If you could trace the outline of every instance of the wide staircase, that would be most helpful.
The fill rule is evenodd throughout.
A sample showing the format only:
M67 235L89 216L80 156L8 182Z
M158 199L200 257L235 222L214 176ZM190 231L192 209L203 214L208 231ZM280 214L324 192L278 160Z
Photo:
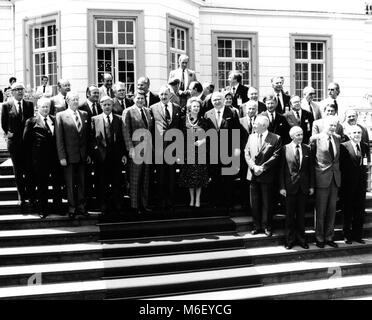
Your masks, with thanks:
M366 244L356 244L346 245L342 240L342 214L337 212L335 236L340 248L327 247L321 250L311 243L309 251L298 247L288 250L283 247L284 237L284 216L279 214L274 217L275 232L271 238L261 235L250 235L251 218L239 211L230 216L223 212L215 212L210 209L195 211L180 206L174 216L168 216L155 212L151 215L137 216L126 214L119 218L103 219L98 212L71 221L67 216L52 215L43 220L33 213L21 213L17 206L17 196L14 179L9 160L0 164L0 299L7 299L208 299L372 299L372 209L367 210L365 222L365 234ZM313 213L309 211L306 217L308 242L314 242ZM368 207L372 208L372 201L368 200ZM0 157L8 156L4 153Z

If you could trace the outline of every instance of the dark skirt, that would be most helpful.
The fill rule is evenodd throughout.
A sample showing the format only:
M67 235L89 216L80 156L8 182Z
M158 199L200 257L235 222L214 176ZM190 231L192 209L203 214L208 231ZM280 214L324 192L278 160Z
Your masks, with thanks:
M192 188L207 187L209 179L208 172L208 168L206 164L186 164L181 167L181 170L178 183L180 187L187 188Z

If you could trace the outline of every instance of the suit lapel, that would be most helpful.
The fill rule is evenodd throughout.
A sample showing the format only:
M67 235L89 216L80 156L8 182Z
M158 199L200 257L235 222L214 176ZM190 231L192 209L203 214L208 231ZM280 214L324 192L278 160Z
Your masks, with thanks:
M355 151L351 142L352 141L348 141L345 145L347 149L351 156L351 158L354 164L357 166L359 165L357 159L355 152Z
M218 126L216 118L216 113L214 107L211 111L211 120L213 123L216 129L218 129Z

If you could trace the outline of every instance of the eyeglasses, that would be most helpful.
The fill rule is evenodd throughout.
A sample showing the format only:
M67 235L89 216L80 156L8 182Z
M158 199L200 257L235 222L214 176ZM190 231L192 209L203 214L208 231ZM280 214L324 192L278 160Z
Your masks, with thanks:
M14 88L16 89L12 89L12 91L22 91L25 89L23 88Z
M328 91L335 91L337 89L333 88L328 88Z

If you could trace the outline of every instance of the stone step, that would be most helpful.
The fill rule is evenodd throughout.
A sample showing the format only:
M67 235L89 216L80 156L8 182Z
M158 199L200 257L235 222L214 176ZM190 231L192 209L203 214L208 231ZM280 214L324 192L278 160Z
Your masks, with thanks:
M345 277L335 277L324 279L299 282L270 285L253 288L244 288L229 290L222 290L205 293L185 294L176 295L159 298L150 298L153 300L241 300L255 299L264 300L323 300L338 299L348 297L372 295L372 273L365 275L361 275Z
M65 263L47 263L35 265L2 267L0 271L0 283L4 286L26 285L32 275L41 274L43 284L50 283L76 281L87 281L101 278L108 279L126 278L201 271L207 271L224 269L233 274L242 268L251 267L252 284L260 283L266 285L276 283L310 280L332 277L331 270L336 270L341 276L348 276L372 272L372 240L360 251L361 245L348 246L340 243L341 249L326 249L320 250L314 246L307 250L302 249L290 252L276 247L268 248L224 250L198 253L194 252L179 254L119 259L82 261ZM327 250L330 255L323 255ZM362 256L362 251L366 252Z

